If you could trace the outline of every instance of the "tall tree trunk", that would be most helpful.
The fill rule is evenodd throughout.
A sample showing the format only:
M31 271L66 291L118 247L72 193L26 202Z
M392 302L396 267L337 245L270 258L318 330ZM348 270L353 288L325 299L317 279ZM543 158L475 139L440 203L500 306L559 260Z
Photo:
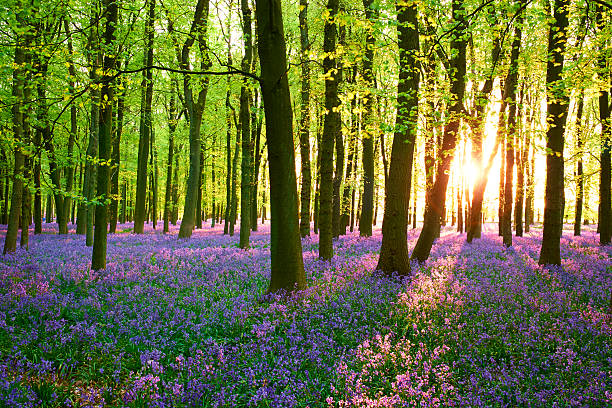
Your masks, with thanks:
M232 161L231 186L231 203L230 214L229 235L233 237L235 230L235 224L237 220L238 199L237 194L237 180L238 158L240 153L241 147L241 129L242 125L240 121L235 120L236 130L236 138L235 142L234 155ZM235 118L235 111L234 113L234 120Z
M134 220L134 233L144 233L144 222L146 217L145 206L147 191L148 164L150 151L150 140L152 129L152 100L153 92L152 69L142 70L143 74L141 85L141 101L137 171L136 192L136 200ZM145 36L145 55L143 63L144 67L150 67L153 63L153 48L155 17L155 0L147 0L149 6L144 30Z
M518 67L519 54L522 34L521 29L523 18L520 12L515 21L514 39L512 44L511 53L510 64L506 80L506 97L508 105L508 117L507 122L505 172L504 196L502 220L502 233L504 246L508 247L512 245L512 227L511 220L512 216L513 194L513 170L515 159L515 146L517 99Z
M517 122L521 124L521 131L517 131L517 133L520 137L521 141L517 145L519 148L519 153L517 156L517 182L515 203L514 210L514 222L516 237L523 237L523 214L525 191L524 178L525 180L525 158L527 154L526 149L526 142L527 136L522 125L523 110L518 110L519 118ZM524 83L523 83L521 95L521 102L519 103L519 107L523 105L524 93Z
M452 0L453 19L457 22L457 28L451 39L452 58L450 63L451 67L449 74L451 78L451 104L449 110L449 119L444 129L440 159L430 197L430 204L425 211L424 224L411 257L411 258L423 263L429 256L434 239L439 231L440 219L443 215L442 210L445 206L450 165L453 160L457 134L459 130L463 108L463 98L465 90L466 56L466 46L465 33L467 26L462 2L458 0Z
M92 271L106 268L107 233L109 201L108 197L109 193L111 145L113 109L114 99L112 71L115 67L116 54L112 50L115 37L115 29L118 17L118 5L116 0L103 0L103 6L106 14L106 25L104 37L104 47L105 51L103 76L102 77L102 86L99 140L99 155L100 163L97 175L97 194L101 203L96 206L95 223L95 231L92 256Z
M64 213L67 220L71 210L74 208L71 194L73 188L76 170L76 164L74 156L74 147L77 137L77 106L73 102L70 107L70 130L67 149L68 165L66 171L66 182L64 202ZM74 53L71 36L69 34L68 20L64 18L64 29L67 35L68 58L67 58L69 78L68 85L68 89L72 99L76 94L75 86L76 74L76 69L74 63ZM70 218L74 221L74 215Z
M166 186L164 202L164 223L163 232L168 234L172 208L172 189L173 185L172 181L174 146L174 137L178 120L177 114L176 95L178 85L178 81L173 77L171 81L171 89L168 124L169 130L169 139L167 165L166 182Z
M600 245L610 245L612 237L612 196L611 189L612 171L611 166L612 160L611 156L612 148L610 115L609 96L608 90L603 87L599 92L599 118L601 122L601 148L600 159L601 169L600 173L599 202L600 207L599 214L598 232L600 233ZM608 52L604 51L607 48L603 47L598 57L598 78L605 84L609 84L609 70L607 67ZM605 29L606 25L603 7L600 5L596 5L597 15L596 23L600 33Z
M363 121L362 146L363 186L362 203L359 224L360 236L368 237L372 235L372 231L374 204L374 138L376 133L375 129L373 95L371 90L375 87L374 81L373 66L375 39L373 35L373 25L378 18L378 7L372 7L373 0L363 0L363 3L368 21L368 30L366 36L366 44L362 73L365 85L368 89L363 101L364 107Z
M200 128L207 95L209 78L205 75L200 84L200 89L195 100L191 83L191 77L188 73L184 77L183 91L189 119L189 127L190 163L185 200L184 211L179 232L179 238L187 238L191 236L195 221L195 212L196 196L198 189L198 182L200 170L200 152L201 148L200 135ZM197 35L201 56L200 69L203 71L209 69L210 61L208 57L206 41L209 9L209 0L198 0L189 36L182 48L180 59L180 68L186 71L190 69L190 50Z
M316 136L317 142L316 170L315 183L314 193L313 214L313 232L317 235L319 232L319 215L320 193L320 181L321 173L320 175L321 163L321 141L322 137L321 124L322 121L319 115L316 116L320 119L318 121L317 132Z
M261 144L262 116L256 112L260 112L260 104L257 90L254 90L255 97L254 98L254 107L257 106L257 108L253 109L251 114L252 138L255 142L255 155L253 185L252 195L251 199L252 203L251 212L251 228L253 232L258 230L257 224L258 212L257 208L258 202L258 191L260 172L260 164L263 151L260 145Z
M417 130L419 73L412 68L417 64L417 55L419 51L419 41L416 3L407 4L398 1L396 5L398 25L398 38L400 57L400 67L398 85L398 101L396 125L392 149L388 183L385 190L386 194L382 230L382 244L377 269L389 274L396 272L403 276L410 276L410 262L407 244L408 210L409 211L414 149Z
M271 218L271 279L268 292L299 289L305 288L305 278L299 229L292 121L291 99L286 71L287 67L281 4L280 0L256 0L256 7L258 48L261 68L261 86L266 118L266 131L269 161Z
M34 234L42 234L42 203L41 180L41 156L34 158L34 172L33 176L34 186L34 208L33 212L34 224ZM41 132L38 130L36 130L34 144L37 148L41 148Z
M251 137L251 116L250 109L251 95L248 78L244 77L241 89L240 100L240 112L242 131L242 149L241 172L241 199L240 234L239 247L242 249L249 249L251 214L252 203L251 202L252 184L253 141ZM249 73L251 70L253 50L253 43L251 23L251 9L250 11L248 0L241 0L241 4L243 28L244 55L242 62L242 70Z
M338 109L340 102L338 96L338 82L337 65L335 55L337 31L335 19L338 12L339 0L328 0L327 7L329 15L325 22L323 48L325 55L323 62L323 69L325 77L325 108L324 123L321 146L319 214L319 258L324 259L331 259L333 255L333 175L333 151L337 133L340 131L340 114Z
M346 228L350 225L351 196L354 189L354 176L353 167L357 150L357 134L358 130L357 125L357 116L356 112L357 104L357 97L353 96L350 104L351 108L351 125L350 132L348 136L348 153L343 195L342 195L341 218L341 228L340 232L342 235L346 234ZM355 82L356 67L354 71L352 83Z
M116 122L113 127L111 162L112 167L111 172L111 188L110 186L111 201L109 211L110 224L109 229L109 233L115 233L118 217L119 193L120 156L120 145L123 126L123 121L125 97L125 94L122 90L117 96L117 103ZM117 68L119 68L119 64L117 64Z
M550 26L548 38L548 58L546 78L547 90L547 120L549 124L546 134L546 149L547 153L546 162L547 167L546 178L545 201L542 245L539 260L539 265L561 265L560 246L564 208L564 160L563 156L565 123L567 118L568 99L564 86L561 85L567 36L569 0L554 0L554 22Z
M22 210L23 186L23 179L24 155L20 144L23 143L23 127L24 115L23 111L24 101L24 91L26 72L25 64L26 60L25 48L23 48L22 39L18 39L18 43L15 47L13 76L12 95L14 99L14 103L12 109L12 123L13 137L16 143L14 154L13 186L7 230L3 251L4 254L15 252L17 235L20 226L19 221Z
M303 237L310 235L310 217L311 185L310 139L310 73L309 58L310 45L308 35L308 0L300 0L300 11L299 16L300 34L301 56L301 99L300 122L300 145L301 171L302 177L300 203L301 207L300 214L300 235Z
M577 163L576 176L576 199L575 208L574 231L575 236L581 236L581 229L583 206L584 189L583 166L583 156L584 142L582 128L582 120L584 104L584 91L581 90L579 97L576 119L576 129L575 133L576 141Z
M226 115L226 194L225 211L224 234L229 234L231 221L230 219L232 203L232 176L231 141L231 117L230 94L230 78L228 75L227 82L227 87L225 103ZM231 54L228 50L228 64L230 67L232 62L231 58Z

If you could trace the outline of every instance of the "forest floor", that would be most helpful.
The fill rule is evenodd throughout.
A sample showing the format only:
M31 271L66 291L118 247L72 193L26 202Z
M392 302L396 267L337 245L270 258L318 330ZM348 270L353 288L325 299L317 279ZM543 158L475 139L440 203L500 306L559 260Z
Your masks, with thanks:
M335 241L335 255L331 263L317 260L317 236L302 240L308 289L297 298L263 300L269 277L269 226L260 226L260 232L253 233L249 252L237 249L238 236L223 236L221 226L195 231L191 240L177 241L177 226L166 236L147 227L145 235L130 235L131 224L119 225L117 234L109 235L107 270L97 273L89 270L91 252L80 235L57 236L55 226L45 223L43 235L31 236L30 250L0 257L0 406L129 406L343 407L432 406L610 406L612 402L612 325L606 313L612 286L612 247L600 248L594 231L587 228L582 237L573 237L568 229L562 237L563 269L544 269L537 266L542 231L537 228L505 250L493 224L486 226L483 238L466 245L464 236L445 228L425 266L414 266L412 279L393 279L373 274L381 241L379 228L373 238L361 238L355 232ZM415 245L418 229L409 232L409 249ZM7 229L0 227L0 242Z

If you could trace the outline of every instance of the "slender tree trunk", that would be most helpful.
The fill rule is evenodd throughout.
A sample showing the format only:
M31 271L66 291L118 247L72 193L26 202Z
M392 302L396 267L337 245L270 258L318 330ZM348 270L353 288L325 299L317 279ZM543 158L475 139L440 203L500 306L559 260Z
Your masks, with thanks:
M240 234L239 247L244 250L249 248L251 213L252 180L253 174L252 170L253 154L253 141L251 138L251 114L250 110L251 94L248 78L244 77L240 97L240 114L242 130L242 146L241 175L241 197ZM246 72L250 72L253 58L253 43L251 21L251 13L248 0L241 0L241 4L243 28L244 55L242 62L242 70Z
M610 115L609 92L603 88L599 91L599 117L601 124L601 146L600 161L601 169L600 173L599 202L600 207L599 214L598 232L600 233L600 245L610 245L612 238L612 197L611 188L612 172L611 168L612 158L612 148ZM608 54L603 47L598 58L598 77L604 84L609 83L609 70L607 67L607 60ZM605 30L606 25L603 7L597 4L597 26L600 32Z
M224 234L229 234L230 230L230 220L232 197L232 171L231 148L231 118L230 95L230 80L228 75L227 84L227 88L225 104L226 110L226 194L225 213ZM228 51L228 65L231 65L231 55Z
M97 194L102 204L96 205L95 224L95 231L92 256L92 270L104 269L106 265L107 233L109 202L108 198L109 194L110 168L109 162L111 158L112 115L114 100L113 83L113 76L111 71L115 66L115 53L107 49L112 49L115 38L115 29L118 17L118 3L114 0L103 0L103 6L106 13L106 25L104 37L105 54L104 61L104 73L102 77L102 86L99 141L99 153L100 163L97 175Z
M546 78L547 90L547 120L549 124L546 134L547 165L543 230L542 244L539 261L539 265L561 265L560 246L564 208L564 161L563 157L564 143L564 130L567 117L568 99L564 86L560 86L562 79L562 75L567 36L569 0L555 0L554 7L554 22L550 26L548 38L548 58Z
M321 150L321 140L322 136L321 127L322 129L320 117L317 132L317 147L316 168L315 187L314 191L313 218L313 232L318 235L319 232L319 220L320 188Z
M70 107L70 130L67 149L68 163L66 170L66 185L65 189L66 195L63 200L65 216L67 220L71 210L75 208L71 195L74 183L76 170L76 165L74 155L74 147L77 137L77 106L73 103ZM76 70L73 58L74 54L72 42L69 32L68 20L64 18L64 29L67 35L68 57L67 61L68 65L69 80L68 87L72 99L76 94L75 86L76 74ZM70 216L73 223L74 221L74 216Z
M123 121L125 96L125 92L120 92L117 96L117 103L116 122L113 127L112 149L111 156L111 162L112 166L111 173L111 189L110 187L111 200L109 212L110 221L109 232L115 234L118 217L119 195L120 154L120 145L123 126Z
M583 206L584 189L583 168L583 156L584 142L582 128L582 120L584 104L584 91L581 91L579 98L576 119L576 151L578 156L577 160L576 181L576 201L575 208L574 231L574 236L581 236L581 229Z
M465 90L466 55L466 41L463 34L467 28L462 1L452 0L453 19L457 22L457 29L451 39L451 46L452 54L450 75L451 79L451 105L449 109L450 118L445 126L439 163L436 173L435 181L431 191L430 204L425 211L424 223L411 258L423 263L429 256L434 239L439 232L440 222L445 204L450 165L453 160L457 134L459 130L461 119L460 115L463 110L463 98Z
M34 158L34 171L33 178L35 191L34 192L34 210L33 214L34 222L34 234L42 234L42 204L41 181L41 157ZM36 130L35 135L35 139L34 143L37 148L41 148L41 132L38 130Z
M253 184L253 188L251 200L252 201L251 214L251 227L252 231L257 231L258 227L257 217L258 219L258 190L260 174L260 166L262 154L261 141L262 120L261 115L256 113L261 109L258 106L257 109L253 109L251 115L251 119L253 136L252 139L255 140L255 155ZM259 99L257 90L255 89L254 106L260 105L258 102Z
M302 177L300 203L301 208L300 213L300 233L301 237L310 236L310 227L311 183L310 140L310 73L309 58L310 45L308 35L308 0L300 0L300 11L299 16L300 34L301 56L301 98L300 121L300 146L301 168Z
M195 100L192 88L190 74L184 74L184 96L189 117L189 126L190 164L188 177L184 211L179 232L179 238L187 238L191 236L195 221L195 212L196 196L198 189L198 182L200 170L200 152L201 148L200 135L200 129L208 88L209 77L205 75L200 84L200 89ZM190 70L190 50L197 35L201 56L200 69L204 71L210 67L210 61L208 57L206 41L209 6L209 0L198 0L189 36L182 48L180 65L183 70Z
M508 102L508 114L506 140L505 178L504 189L504 198L502 220L502 230L503 242L506 247L512 246L512 223L511 223L513 199L513 170L515 159L515 146L517 99L518 65L519 54L522 34L521 30L522 22L522 13L519 13L516 19L514 38L512 45L509 71L506 80L506 98ZM520 5L522 0L519 0Z
M240 121L235 121L236 129L236 140L233 159L232 160L231 189L231 203L230 214L229 235L233 237L235 230L235 226L237 219L238 200L237 193L237 180L238 158L240 153L241 147L241 131L242 125Z
M143 70L143 76L141 84L141 102L139 140L137 170L136 193L136 200L134 220L134 233L144 233L144 223L146 216L145 205L147 194L147 185L149 153L150 141L152 129L152 102L153 90L152 69ZM146 67L153 65L153 48L155 17L155 0L147 0L148 6L148 11L145 23L145 54L143 65Z
M291 103L288 81L286 73L287 67L281 4L280 0L256 0L256 8L258 43L261 71L261 86L266 118L266 131L270 171L271 235L271 279L268 292L299 290L305 288L305 278L299 229L296 174L295 169Z
M382 244L377 269L389 274L396 272L403 276L410 276L410 262L407 244L408 210L409 210L414 148L417 130L419 71L411 69L417 64L417 55L419 51L419 41L416 2L406 6L406 3L396 2L398 26L398 40L400 56L400 68L398 84L398 101L396 126L392 148L388 182L386 188L385 207L382 230Z
M26 71L25 65L26 59L25 51L20 40L15 47L12 93L15 102L12 108L12 123L13 137L17 144L14 150L14 159L13 186L7 230L3 251L4 254L11 253L16 251L16 245L17 233L20 226L19 221L20 215L22 211L23 185L23 178L24 156L20 143L23 143L23 127L24 115L23 111L24 101L24 91Z
M166 185L164 203L164 223L163 232L168 234L172 208L172 189L173 185L172 180L173 165L174 145L174 137L178 120L177 114L176 93L178 86L178 81L173 77L171 81L171 89L168 124L169 132L169 139L167 165L166 180Z
M333 151L337 133L340 131L340 126L338 88L339 83L337 71L337 65L335 55L337 31L335 19L338 12L339 0L328 0L327 7L329 17L325 22L323 47L325 55L323 62L323 70L325 74L325 107L324 124L321 145L319 214L319 258L324 259L331 259L333 255L333 162Z
M374 115L373 96L370 91L368 95L364 96L364 113L362 119L363 123L362 144L363 188L361 211L359 221L359 226L360 236L368 237L372 235L372 231L374 203L374 144L375 130ZM368 21L368 31L366 35L366 44L362 73L364 81L364 85L370 90L374 88L374 83L373 64L375 39L373 35L373 24L378 18L378 8L372 6L374 0L363 0L363 3Z
M343 192L342 197L340 228L340 232L342 235L346 234L346 228L350 225L351 209L351 196L354 189L354 184L353 165L355 161L355 157L357 148L357 134L358 130L357 125L357 113L356 115L357 99L355 95L351 102L351 128L348 137L348 154L346 166L346 172ZM353 80L350 82L354 83L355 75L353 75ZM356 74L356 69L354 71Z

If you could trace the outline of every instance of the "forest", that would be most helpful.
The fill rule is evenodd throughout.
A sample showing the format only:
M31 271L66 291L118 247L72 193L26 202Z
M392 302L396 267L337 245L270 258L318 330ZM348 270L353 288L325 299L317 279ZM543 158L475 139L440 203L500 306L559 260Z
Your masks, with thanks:
M612 2L605 0L138 0L3 0L0 5L0 302L0 406L13 407L571 407L612 406Z

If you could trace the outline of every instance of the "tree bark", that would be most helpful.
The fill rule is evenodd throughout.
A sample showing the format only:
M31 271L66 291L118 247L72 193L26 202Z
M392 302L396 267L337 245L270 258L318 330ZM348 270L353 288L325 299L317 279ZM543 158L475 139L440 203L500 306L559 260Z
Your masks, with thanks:
M12 109L12 123L13 137L16 143L14 154L13 185L7 231L3 250L3 254L11 253L16 251L16 245L17 233L20 227L19 221L22 210L23 186L23 179L24 155L22 151L23 136L23 124L24 116L23 112L24 98L24 91L26 71L25 65L26 61L26 54L22 44L20 40L15 47L12 92L14 103Z
M539 265L561 265L560 246L564 208L564 161L563 157L564 141L564 130L567 117L568 97L562 84L562 74L564 62L564 55L566 47L569 7L569 0L554 0L554 22L550 26L548 38L548 58L546 78L547 90L547 117L548 129L546 135L546 165L547 169L546 175L545 201L542 244L539 260Z
M310 73L309 56L310 46L308 34L308 0L300 0L299 24L300 28L301 64L301 98L300 121L300 145L301 173L302 177L300 201L300 233L301 237L310 236L310 213L312 181L310 154Z
M172 208L172 189L173 185L172 181L174 146L174 137L178 120L177 114L176 93L178 86L178 81L173 77L171 81L171 88L168 123L169 133L168 156L167 161L166 186L164 204L164 223L163 232L168 234Z
M240 118L242 134L241 187L240 230L239 248L244 249L249 249L251 214L252 203L251 200L253 171L252 167L253 157L253 141L251 138L251 116L250 111L251 93L248 78L243 77L240 98ZM242 70L246 72L251 72L251 68L253 56L253 43L251 21L251 9L250 11L248 0L241 0L241 4L243 28L244 55L242 62Z
M417 63L417 57L419 50L419 41L416 3L409 4L399 1L396 5L398 25L398 38L400 57L400 67L398 85L398 101L396 126L392 148L388 182L385 190L386 194L382 230L382 244L377 269L389 274L396 272L401 276L410 276L410 260L407 245L408 214L410 202L410 192L412 179L413 157L417 130L419 73L414 68Z
M423 263L429 256L433 242L439 232L440 222L445 205L450 165L453 159L457 135L461 121L461 115L463 111L463 98L465 90L466 56L466 42L464 33L467 28L462 2L458 0L452 0L452 6L453 20L457 22L457 28L451 39L451 46L452 54L450 75L451 79L451 104L449 110L449 118L444 130L439 162L433 187L431 191L429 205L425 210L424 223L411 258Z
M518 70L519 54L522 34L521 30L522 22L522 11L517 17L515 26L513 44L512 42L510 64L506 80L506 86L505 97L507 98L508 108L507 130L506 135L506 147L504 195L502 222L502 233L504 246L508 247L512 245L512 227L511 220L512 216L513 194L513 183L515 155L517 96ZM519 0L519 6L523 3Z
M113 76L111 71L115 68L116 57L114 52L108 50L112 49L115 38L115 31L118 15L118 6L116 0L103 0L103 6L106 13L106 25L104 37L105 54L104 59L104 73L102 77L101 108L100 116L99 147L98 147L100 163L97 174L97 192L100 202L96 207L95 222L95 231L92 256L92 271L106 268L107 232L108 219L110 167L109 162L111 154L112 115L114 100L113 83Z
M577 160L576 179L576 199L575 208L574 231L574 236L581 236L581 229L583 206L584 189L583 166L583 156L584 142L582 128L582 120L584 104L584 91L581 91L579 98L576 119L576 151L578 156Z
M598 232L600 233L600 245L610 245L612 238L612 196L611 189L612 171L611 167L612 159L612 148L610 115L609 96L608 90L604 87L599 92L599 117L601 124L601 149L600 158L601 172L600 170L599 203L600 207L599 214ZM609 72L607 69L607 53L604 46L598 56L598 78L605 84L609 84ZM606 25L603 7L600 5L596 5L597 17L596 21L597 27L600 32L604 30Z
M364 106L362 143L363 189L361 211L359 221L359 226L360 236L368 237L372 235L372 231L374 204L374 142L375 134L374 111L372 90L374 86L373 64L375 39L373 35L373 24L378 18L377 8L372 8L373 0L363 0L363 2L368 22L368 30L366 34L366 43L362 74L366 91L363 102Z
M266 130L269 164L271 219L271 279L268 292L272 293L281 290L291 291L295 289L300 290L306 286L299 229L292 119L291 101L287 75L287 66L281 4L280 0L256 0L256 8L258 43L261 71L261 87L266 118Z
M201 88L195 100L191 83L191 78L190 74L184 74L183 91L189 119L189 130L190 162L184 210L178 237L187 238L191 236L195 221L195 208L200 168L200 152L201 148L200 135L200 129L208 88L209 79L207 75L202 79ZM198 0L189 35L182 48L180 56L180 68L186 71L190 70L190 50L197 36L200 49L202 55L200 66L201 70L207 70L210 65L210 61L208 57L206 41L209 6L209 0Z
M324 123L321 146L319 213L319 258L329 260L333 255L333 153L336 136L340 129L340 120L338 107L340 103L338 96L338 69L335 55L336 47L337 29L335 19L338 13L339 0L328 0L327 7L329 15L325 22L323 48L325 55L323 62L323 70L325 77L325 106Z
M120 155L120 146L123 127L123 123L125 96L125 92L120 91L117 96L117 103L116 122L113 126L112 148L111 155L111 162L112 166L111 173L111 188L110 186L111 201L109 211L110 224L109 229L109 233L115 233L118 219L119 193ZM119 64L117 64L117 68L119 68ZM122 84L121 80L118 84Z
M136 202L134 212L134 233L144 233L144 224L146 216L145 205L147 194L148 163L151 152L149 152L152 127L152 102L153 90L152 69L143 70L143 76L141 84L141 101L137 171L136 190ZM155 0L147 0L148 6L148 11L144 29L145 37L145 55L143 63L144 67L150 67L153 63L153 48L155 16Z

